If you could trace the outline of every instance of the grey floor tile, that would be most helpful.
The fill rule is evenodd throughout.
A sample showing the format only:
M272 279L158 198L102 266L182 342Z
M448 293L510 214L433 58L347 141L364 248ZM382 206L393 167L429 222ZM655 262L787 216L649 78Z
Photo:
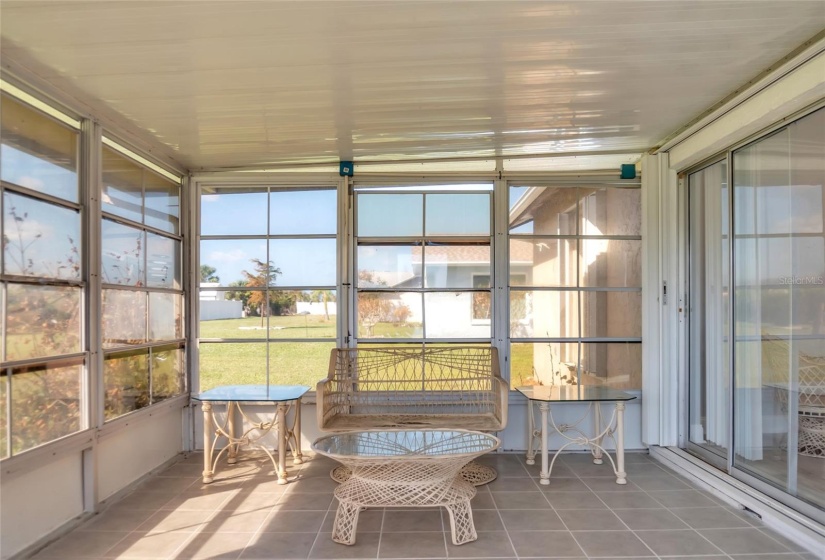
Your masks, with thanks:
M107 551L130 535L130 533L125 531L89 532L74 531L61 538L38 553L35 558L39 559L48 558L66 559L75 558L82 558L103 557Z
M459 545L453 545L449 533L445 533L447 536L447 553L449 558L515 558L516 554L512 546L507 532L478 532L478 540Z
M583 530L627 530L627 526L611 511L606 509L582 509L580 510L564 510L559 512L560 517L568 529L572 531Z
M658 463L652 461L647 463L633 464L626 464L625 469L629 478L639 477L648 476L646 477L656 476L663 477L672 476L671 472L661 467Z
M207 533L254 533L260 530L268 516L269 512L264 510L247 512L226 510L215 513L207 522L203 523L200 530Z
M650 495L666 507L673 508L700 507L705 507L718 506L719 504L708 496L701 492L696 490L675 490L671 491L651 491Z
M501 492L523 491L534 492L538 492L538 481L530 477L500 477L487 485L490 491L494 493Z
M588 557L623 556L644 556L653 555L652 551L635 535L629 531L577 531L572 534Z
M505 528L499 511L495 510L475 510L472 513L476 531L503 531ZM445 530L450 530L449 519L448 515L444 514L443 517Z
M500 510L499 513L505 528L508 531L564 530L566 528L559 515L554 510L546 510L538 512L534 510Z
M138 527L137 530L151 534L174 531L189 532L199 531L207 521L217 513L213 511L193 510L173 510L165 511L161 510L154 514Z
M382 530L384 532L434 531L444 531L445 527L442 521L442 512L439 510L429 510L408 509L404 510L388 511L384 514ZM493 510L481 510L493 513Z
M808 551L798 543L765 527L758 527L765 534L790 550L799 553L806 552ZM825 560L825 544L822 546L821 557Z
M691 489L690 486L673 476L637 476L628 477L637 487L645 491L658 491L681 490Z
M378 558L382 559L395 558L403 559L420 558L447 558L446 539L449 539L449 534L442 531L434 532L403 532L397 533L384 531L381 535Z
M629 480L627 484L621 485L616 483L615 479L603 477L592 477L590 478L582 478L581 481L590 489L595 492L614 492L623 491L638 492L642 490Z
M550 480L550 484L546 485L537 484L540 490L546 493L561 492L591 492L590 488L584 483L582 479L576 478L555 478L555 477Z
M659 508L664 506L648 494L644 492L599 492L595 495L600 499L611 509L629 509L652 508Z
M332 521L334 517L334 511L305 511L283 510L276 506L268 514L261 526L259 531L266 532L319 532L328 517L330 520L329 531L331 531ZM360 519L362 522L367 512L362 512Z
M480 509L495 509L496 506L491 493L485 490L486 491L479 491L475 497L471 501L471 506L473 510Z
M202 533L192 539L174 553L174 560L236 560L253 537L252 533Z
M316 559L341 560L354 559L373 559L378 557L380 533L374 532L366 532L358 531L355 544L350 546L334 542L330 535L319 535L310 552L309 558Z
M288 484L285 491L291 493L302 493L306 492L313 493L332 493L339 484L327 475L309 476L298 475L296 479Z
M522 532L510 531L510 539L519 557L535 557L539 556L550 557L576 557L585 555L569 531L530 531Z
M95 515L77 529L79 531L131 531L136 529L142 523L156 513L152 510L135 509L114 504L113 506Z
M735 560L809 560L803 555L797 554L793 552L786 554L777 553L775 554L734 554L729 557ZM810 560L821 560L825 557L825 553L821 554L810 554ZM667 560L671 560L669 557Z
M723 552L691 528L684 530L677 530L635 531L636 535L659 556L692 555L715 555Z
M607 505L592 492L556 492L554 493L546 493L545 496L555 510L578 509L607 509Z
M683 530L689 528L686 523L668 510L660 508L658 509L616 509L612 511L632 530Z
M791 552L789 549L774 539L766 535L756 528L745 528L741 529L702 529L698 532L727 554L746 554Z
M164 559L170 557L198 534L192 532L163 532L157 533L133 532L108 550L102 557L124 559Z
M747 528L752 526L750 522L742 515L737 513L730 509L723 507L699 507L697 508L670 508L670 511L681 519L691 527L697 529Z
M499 510L512 509L551 509L550 503L547 500L540 492L498 492L493 495L493 499L496 506Z
M247 560L271 560L276 558L280 560L307 559L318 535L314 533L258 533L251 538L246 547L240 555L238 559Z
M279 509L288 510L328 510L333 503L333 498L332 494L300 493L286 493L280 499L277 504ZM335 505L337 506L337 500Z

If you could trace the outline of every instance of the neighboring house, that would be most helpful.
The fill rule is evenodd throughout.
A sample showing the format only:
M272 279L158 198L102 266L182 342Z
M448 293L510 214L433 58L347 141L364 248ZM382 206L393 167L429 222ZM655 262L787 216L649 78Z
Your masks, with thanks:
M234 319L243 317L243 303L239 300L225 300L226 292L215 290L210 290L207 288L217 288L221 284L217 282L200 282L201 289L199 298L200 316L201 321L224 319Z

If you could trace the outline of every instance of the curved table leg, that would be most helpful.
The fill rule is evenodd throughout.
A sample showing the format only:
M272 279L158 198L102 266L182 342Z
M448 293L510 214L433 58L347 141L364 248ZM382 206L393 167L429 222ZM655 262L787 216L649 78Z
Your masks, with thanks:
M477 540L478 536L475 528L469 499L458 502L454 504L445 505L449 515L451 529L452 543L458 545Z
M339 505L337 509L332 531L332 541L347 545L353 545L356 541L356 534L358 518L361 508L356 504L339 500Z

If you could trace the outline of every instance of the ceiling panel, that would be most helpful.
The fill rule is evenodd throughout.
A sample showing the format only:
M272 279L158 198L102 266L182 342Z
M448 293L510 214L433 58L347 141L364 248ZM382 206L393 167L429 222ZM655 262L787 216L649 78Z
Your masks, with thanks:
M191 169L212 169L340 160L379 161L432 158L543 155L558 153L639 152L653 146L825 27L825 4L821 1L540 2L536 1L438 2L45 2L4 0L0 6L3 56L37 66L39 74L57 87L73 86L93 103L118 112L142 131L170 147L174 157Z

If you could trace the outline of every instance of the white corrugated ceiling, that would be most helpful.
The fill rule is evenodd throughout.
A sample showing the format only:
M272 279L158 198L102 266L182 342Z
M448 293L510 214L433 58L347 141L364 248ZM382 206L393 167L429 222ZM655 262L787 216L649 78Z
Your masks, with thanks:
M637 153L655 145L825 27L824 1L627 1L343 2L138 2L2 1L2 56L30 68L57 87L81 91L93 105L104 105L124 116L137 128L170 147L176 159L192 170L348 160L373 161L433 158L541 155L560 153Z

